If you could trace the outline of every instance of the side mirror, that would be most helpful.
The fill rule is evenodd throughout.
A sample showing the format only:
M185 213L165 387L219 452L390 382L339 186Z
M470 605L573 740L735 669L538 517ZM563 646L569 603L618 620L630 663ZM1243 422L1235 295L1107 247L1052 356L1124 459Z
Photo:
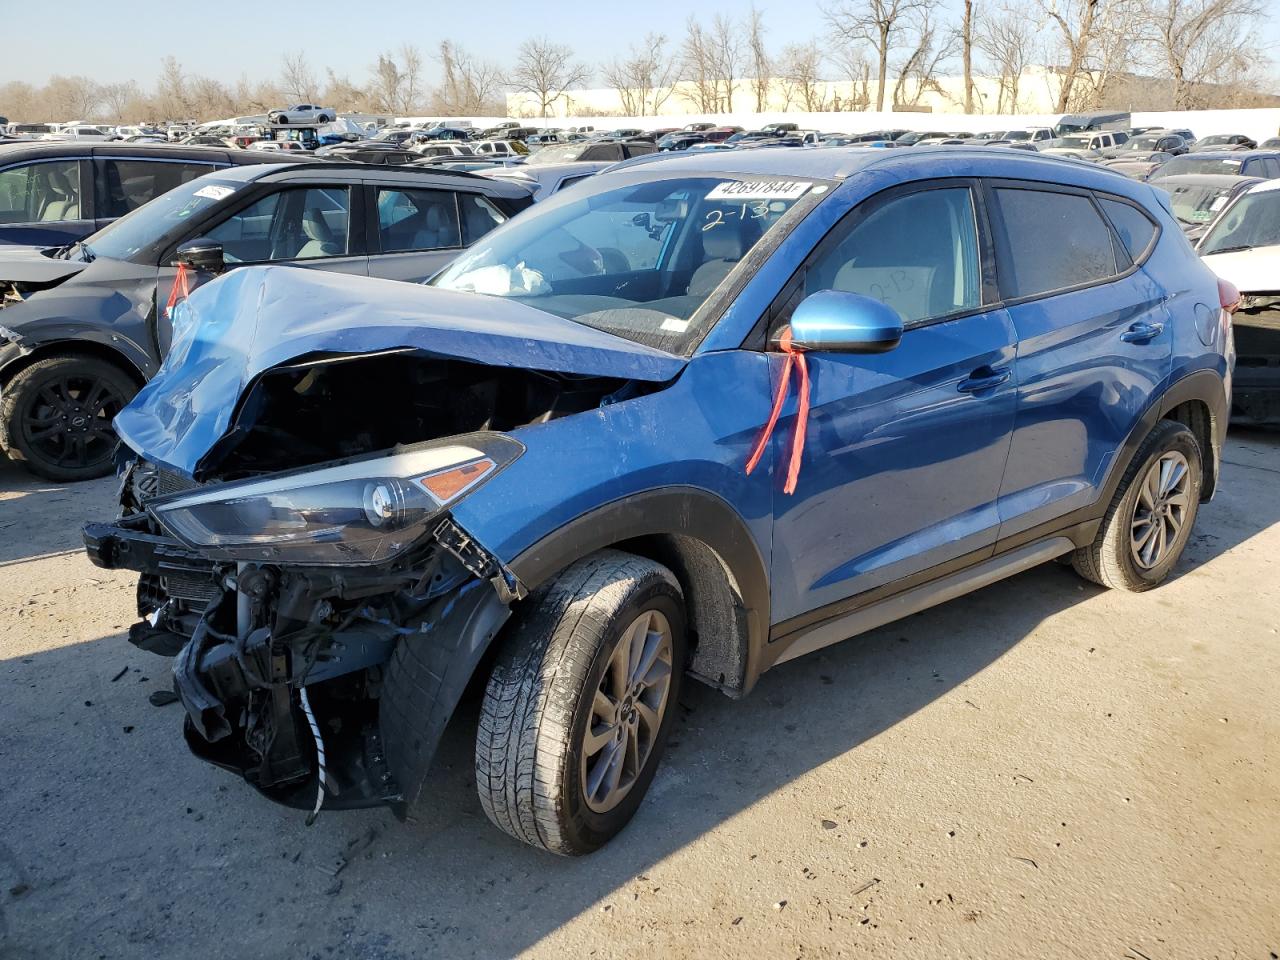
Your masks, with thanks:
M879 301L859 294L825 289L808 296L794 310L790 324L793 343L797 348L812 352L885 353L897 346L903 334L904 324L901 317L894 309Z
M225 267L223 248L222 243L206 238L196 238L180 245L177 249L177 261L193 269L213 273L220 273Z

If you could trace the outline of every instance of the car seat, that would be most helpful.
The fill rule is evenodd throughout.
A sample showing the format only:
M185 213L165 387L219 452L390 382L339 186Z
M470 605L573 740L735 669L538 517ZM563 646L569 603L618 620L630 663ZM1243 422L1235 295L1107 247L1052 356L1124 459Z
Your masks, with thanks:
M48 172L47 185L56 198L47 203L40 216L41 222L52 222L73 220L79 218L79 209L78 198L65 174L54 166Z
M740 226L732 226L728 223L722 223L709 230L704 231L701 236L704 255L708 257L692 274L687 290L689 296L706 297L721 283L741 258L750 245Z
M343 252L343 247L337 240L319 208L314 206L305 210L302 220L302 231L308 239L295 255L295 259L303 259L337 255Z

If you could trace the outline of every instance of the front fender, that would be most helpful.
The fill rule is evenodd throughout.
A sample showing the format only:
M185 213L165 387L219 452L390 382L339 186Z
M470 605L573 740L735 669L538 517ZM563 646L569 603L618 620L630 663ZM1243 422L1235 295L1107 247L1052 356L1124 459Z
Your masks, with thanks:
M73 347L78 343L88 343L118 354L142 379L149 379L158 368L159 359L152 347L148 320L151 307L150 301L136 303L120 293L103 291L87 291L66 295L59 289L5 309L0 315L0 324L17 337L9 348L0 348L0 375L22 357L35 353L48 354L62 347Z

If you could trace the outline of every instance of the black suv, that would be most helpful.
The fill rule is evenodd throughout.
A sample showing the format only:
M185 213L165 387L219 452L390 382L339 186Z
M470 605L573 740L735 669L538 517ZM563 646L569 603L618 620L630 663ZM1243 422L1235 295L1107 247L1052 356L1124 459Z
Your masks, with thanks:
M436 273L461 250L533 202L530 186L450 171L322 161L228 168L188 181L81 242L53 248L15 247L0 250L0 448L47 480L68 481L94 478L110 471L115 438L110 421L159 366L172 338L168 305L179 290L179 261L188 267L195 282L239 265L273 263L396 280L421 281Z
M277 153L200 146L156 145L133 146L106 142L42 142L20 141L0 146L0 244L59 246L79 240L173 188L215 170L242 164L278 163L288 159Z

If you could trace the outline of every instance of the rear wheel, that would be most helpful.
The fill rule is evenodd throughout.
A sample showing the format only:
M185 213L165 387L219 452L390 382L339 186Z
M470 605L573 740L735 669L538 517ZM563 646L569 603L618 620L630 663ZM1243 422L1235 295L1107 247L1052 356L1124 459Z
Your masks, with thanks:
M1188 541L1197 514L1203 482L1201 452L1194 434L1182 423L1161 420L1145 440L1130 465L1093 543L1074 552L1071 562L1078 573L1099 585L1136 592L1147 590L1160 584L1176 565Z
M564 855L581 855L599 848L628 824L653 778L674 713L685 659L684 600L673 574L658 563L617 551L605 551L573 564L529 600L521 619L507 635L486 689L476 749L477 786L484 811L497 826L521 841Z
M16 374L5 387L0 402L0 439L9 450L20 455L34 474L56 482L80 481L103 476L111 471L116 441L112 420L138 391L135 382L117 366L95 357L64 356L42 359Z

